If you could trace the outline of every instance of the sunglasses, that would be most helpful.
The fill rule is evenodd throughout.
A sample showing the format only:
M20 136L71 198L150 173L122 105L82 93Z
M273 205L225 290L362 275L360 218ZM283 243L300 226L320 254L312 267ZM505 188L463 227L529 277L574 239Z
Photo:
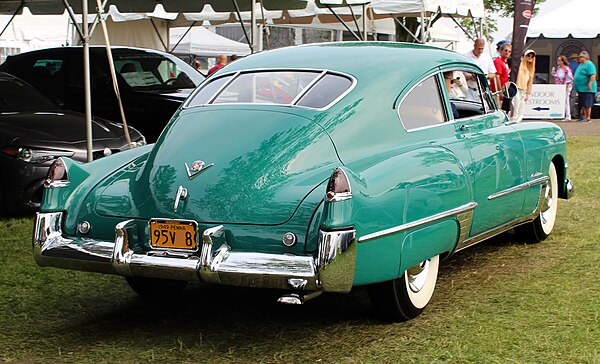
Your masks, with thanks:
M535 55L531 53L530 53L526 55L528 56L526 57L535 58Z
M453 84L457 81L456 80L452 78L444 77L446 80L450 80L450 83Z

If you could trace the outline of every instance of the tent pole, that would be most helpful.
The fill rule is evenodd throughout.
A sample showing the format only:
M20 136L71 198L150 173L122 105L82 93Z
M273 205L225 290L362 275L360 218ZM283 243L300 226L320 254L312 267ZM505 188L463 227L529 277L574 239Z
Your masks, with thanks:
M163 44L163 48L167 53L169 50L169 49L167 45L163 39L160 33L160 32L153 21L151 17L150 19L149 19L154 29L156 34L161 42L162 46Z
M0 34L1 37L12 22L18 13L23 7L24 5L24 1L22 1L15 12L10 19Z
M367 21L367 17L366 6L364 3L362 6L362 10L363 28L364 35L363 36L363 40L366 41L368 40Z
M352 16L353 21L357 29L357 34L358 34L360 38L359 40L363 41L366 39L362 38L362 33L360 30L360 28L356 19L356 17L351 6L352 5L347 4L348 7Z
M256 4L255 0L252 0L251 3L251 40L253 45L253 49L257 48L256 33L256 26L255 5Z
M475 40L463 26L452 16L450 14L449 16L454 22L463 32L467 37L473 41Z
M100 20L99 17L101 16L98 14L97 13L92 24L89 29L91 30L89 31L90 37L94 34L96 26L97 26ZM105 8L108 1L109 0L104 0L101 6L103 10Z
M103 15L103 8L99 0L97 0L98 9L98 13L104 37L106 48L109 67L112 79L113 85L119 108L123 125L124 133L128 145L130 149L132 146L131 140L123 107L115 70L113 58L112 51L110 47L110 42L108 34L108 30Z
M425 39L426 41L425 35L426 37L425 30L425 15L423 11L421 11L420 16L421 21L420 34L420 42L421 44L425 44Z
M193 21L193 22L188 28L176 44L172 47L170 51L167 52L172 53L175 49L182 41L185 37L195 25L197 22L198 21Z
M249 46L252 54L254 53L254 48L249 36L248 36L243 20L241 16L240 10L236 0L232 0L234 6L236 11L237 16L243 31L244 35Z
M67 0L63 0L63 3L68 13L79 36L82 41L84 37L83 32L79 25L78 26L77 20L73 11L70 5Z
M92 147L92 142L93 138L92 133L92 119L91 96L90 73L89 42L88 15L88 5L87 0L82 0L82 9L83 41L83 59L84 81L84 92L85 108L86 130L87 152L87 161L90 162L93 160Z
M340 18L338 14L333 11L333 10L328 4L324 4L328 9L336 18L355 38L355 39L360 41L361 39L353 30L349 28L347 24Z

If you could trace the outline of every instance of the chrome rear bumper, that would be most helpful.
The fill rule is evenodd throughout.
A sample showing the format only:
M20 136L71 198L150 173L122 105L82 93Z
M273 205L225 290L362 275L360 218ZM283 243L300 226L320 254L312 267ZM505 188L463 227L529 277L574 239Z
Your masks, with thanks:
M349 292L353 283L356 255L355 230L351 229L331 232L321 231L316 256L304 256L241 252L232 251L226 243L214 250L213 241L223 233L223 226L215 226L204 231L199 255L184 255L153 251L147 254L137 254L129 249L129 242L136 239L134 220L128 220L117 224L115 238L112 242L65 236L62 232L63 212L37 213L33 237L33 250L35 259L38 265L131 276L161 278L203 282L212 284L314 291Z

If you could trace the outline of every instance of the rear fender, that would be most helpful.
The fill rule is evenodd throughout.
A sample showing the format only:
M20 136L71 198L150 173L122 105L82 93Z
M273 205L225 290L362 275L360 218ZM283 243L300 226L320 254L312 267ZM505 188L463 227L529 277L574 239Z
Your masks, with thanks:
M414 227L409 224L461 207L473 201L470 179L464 166L451 151L441 147L429 146L398 154L371 165L359 173L361 183L356 183L352 201L352 220L357 233L358 242L357 253L357 270L354 285L367 284L398 278L407 267L436 255L453 251L459 239L460 227L455 215Z
M83 164L68 158L63 158L69 179L69 185L64 187L50 188L44 188L40 209L40 212L67 211L79 211L80 208L85 208L83 202L93 188L103 180L117 171L133 163L142 164L145 160L153 145L148 145L124 151L92 162ZM65 226L65 233L74 234L78 213L66 215Z

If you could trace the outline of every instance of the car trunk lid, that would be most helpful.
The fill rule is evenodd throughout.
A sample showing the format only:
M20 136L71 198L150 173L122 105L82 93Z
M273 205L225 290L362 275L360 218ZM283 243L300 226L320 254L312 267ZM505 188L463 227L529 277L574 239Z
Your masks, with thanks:
M289 219L307 194L329 176L334 165L340 165L332 142L326 132L316 123L300 113L311 111L298 109L296 113L285 107L277 106L256 108L229 105L193 108L182 111L160 137L144 168L136 173L124 173L113 178L101 192L96 205L96 211L101 214L114 216L151 218L158 217L189 219L207 223L236 223L270 225L281 224ZM187 189L186 199L180 197L176 208L177 191L181 188Z

